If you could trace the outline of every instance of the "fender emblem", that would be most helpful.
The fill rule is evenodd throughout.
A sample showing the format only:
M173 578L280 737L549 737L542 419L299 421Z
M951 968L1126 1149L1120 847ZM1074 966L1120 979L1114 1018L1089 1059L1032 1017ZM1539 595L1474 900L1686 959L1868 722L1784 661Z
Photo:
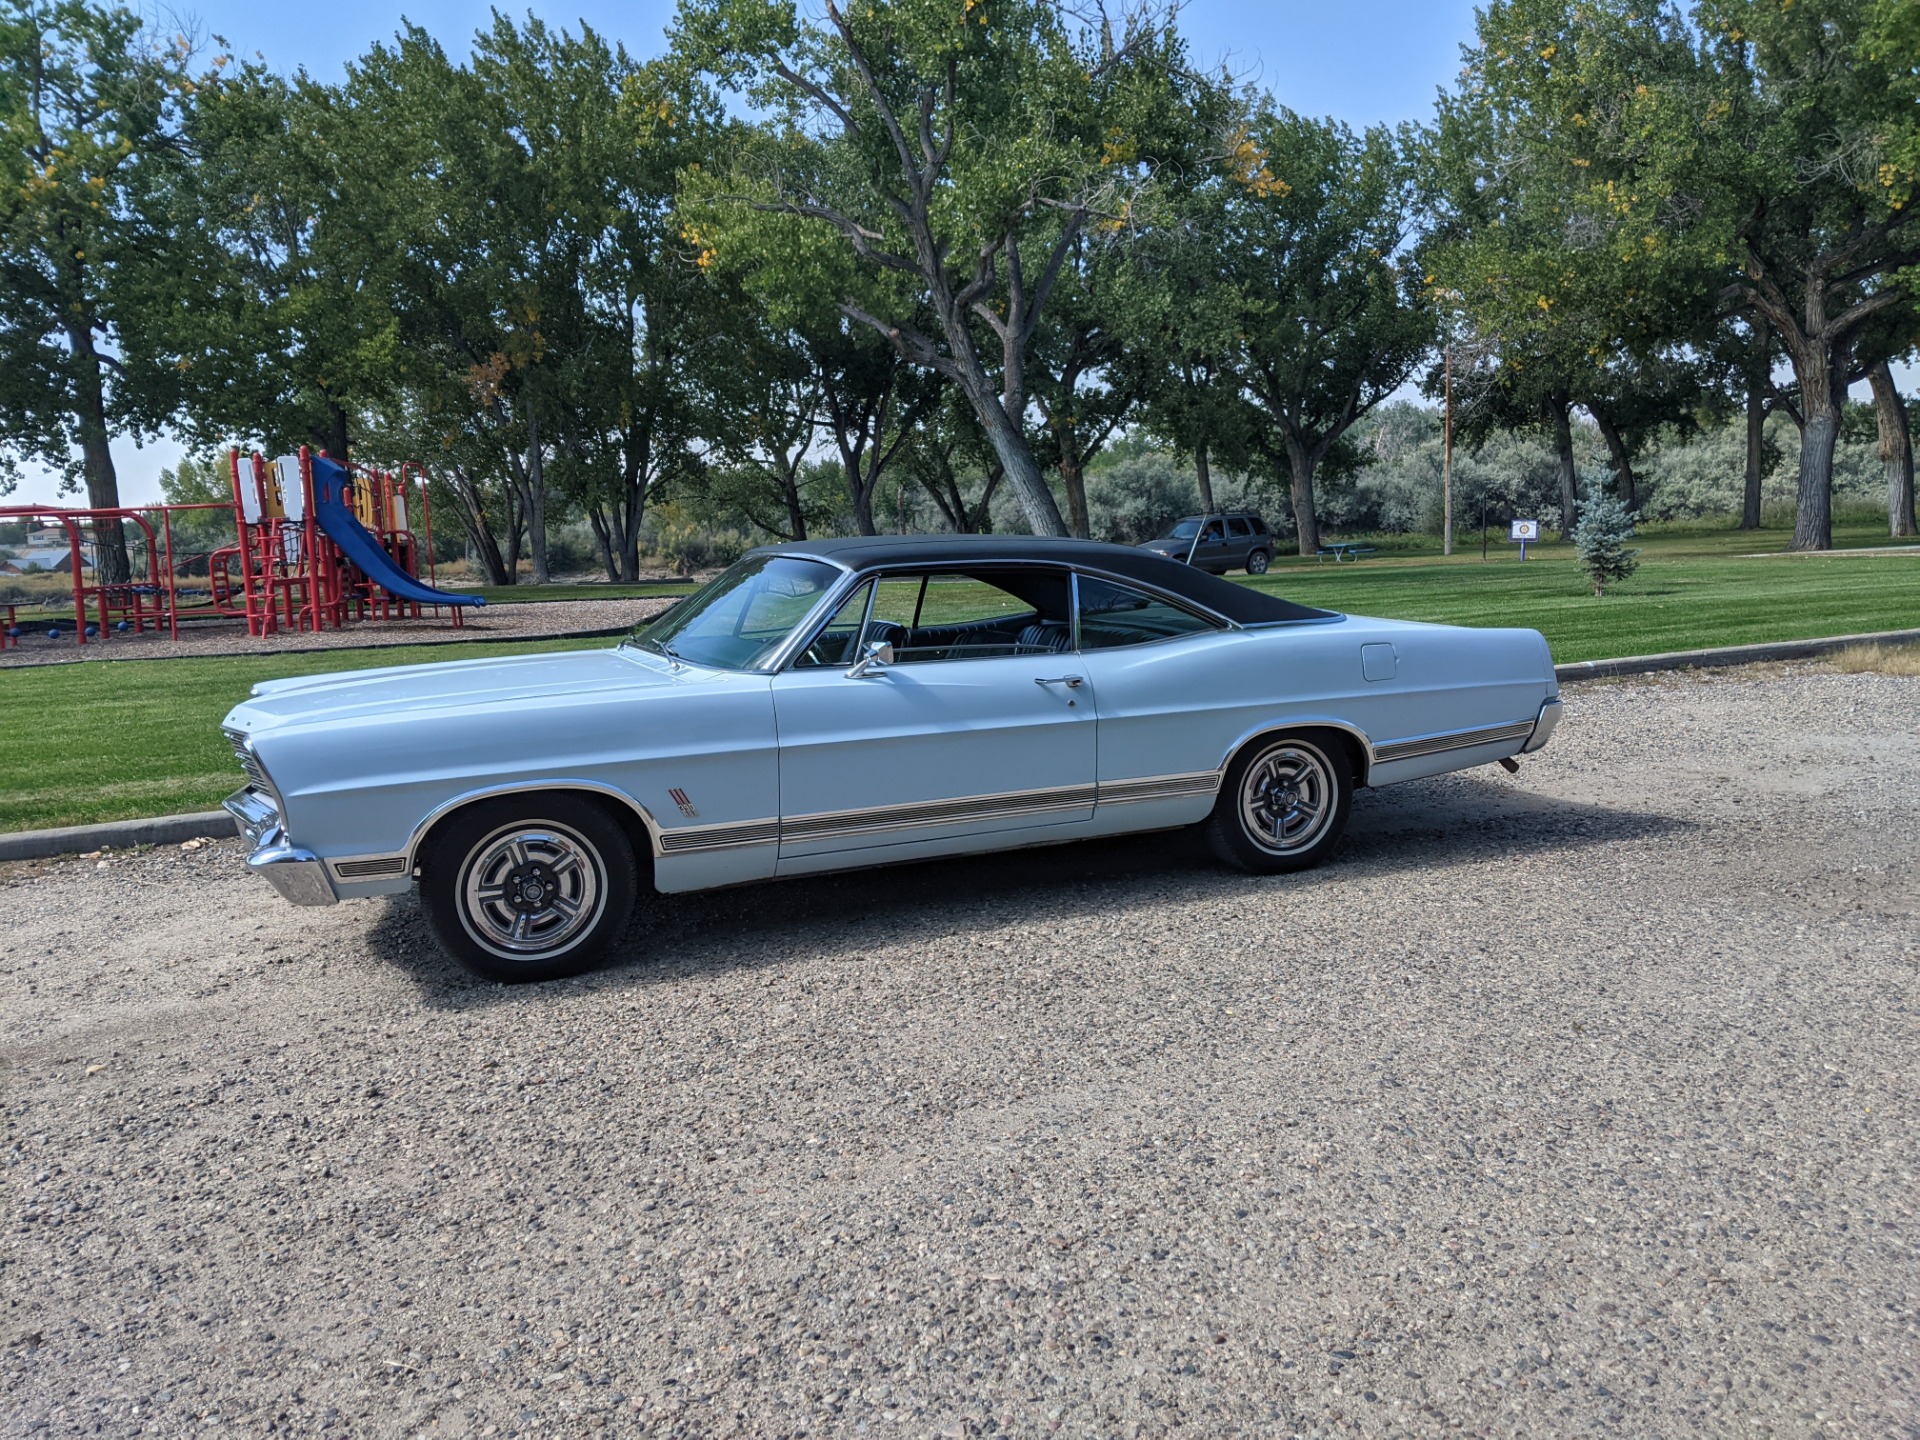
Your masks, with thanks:
M697 818L698 813L685 790L678 788L671 788L668 793L683 815L688 818Z

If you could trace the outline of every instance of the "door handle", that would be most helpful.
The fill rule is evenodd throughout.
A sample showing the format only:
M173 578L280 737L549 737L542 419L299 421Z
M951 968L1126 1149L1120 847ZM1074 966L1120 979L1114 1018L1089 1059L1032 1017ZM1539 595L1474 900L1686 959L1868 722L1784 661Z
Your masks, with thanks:
M1036 678L1034 684L1044 686L1060 684L1072 689L1080 688L1084 683L1084 678L1077 675L1069 675L1060 677Z

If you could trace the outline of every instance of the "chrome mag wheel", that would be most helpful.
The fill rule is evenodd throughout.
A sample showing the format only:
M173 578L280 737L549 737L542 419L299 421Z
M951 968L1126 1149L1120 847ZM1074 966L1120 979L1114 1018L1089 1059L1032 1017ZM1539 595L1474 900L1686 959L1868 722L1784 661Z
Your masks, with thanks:
M1338 786L1326 759L1314 746L1283 742L1262 753L1247 769L1240 786L1239 811L1244 832L1249 840L1271 855L1284 856L1307 850L1320 840L1337 815Z
M608 886L604 864L596 848L569 827L550 822L527 820L491 832L470 849L460 869L460 922L476 944L506 959L543 959L567 950L593 928L605 909Z

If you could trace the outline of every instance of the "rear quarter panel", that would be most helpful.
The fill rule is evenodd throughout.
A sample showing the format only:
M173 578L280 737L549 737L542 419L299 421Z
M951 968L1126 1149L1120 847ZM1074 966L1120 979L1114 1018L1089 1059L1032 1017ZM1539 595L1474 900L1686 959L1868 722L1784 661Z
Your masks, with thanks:
M1362 743L1364 756L1380 744L1532 720L1555 687L1544 640L1530 630L1477 630L1346 617L1338 621L1246 629L1084 655L1099 715L1099 772L1101 784L1220 769L1245 740L1262 731L1318 725L1349 731ZM1503 751L1475 759L1470 752L1369 766L1365 781L1378 785L1458 767L1463 754L1472 765L1518 751L1518 739ZM1361 645L1391 644L1395 660L1393 677L1370 682L1362 673Z

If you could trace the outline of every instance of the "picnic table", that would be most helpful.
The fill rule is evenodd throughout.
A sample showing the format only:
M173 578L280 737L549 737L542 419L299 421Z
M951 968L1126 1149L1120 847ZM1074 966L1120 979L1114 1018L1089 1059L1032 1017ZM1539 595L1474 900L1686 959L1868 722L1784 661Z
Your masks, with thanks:
M1337 565L1344 559L1356 561L1363 556L1377 552L1377 547L1357 542L1334 542L1319 546L1316 553L1316 558L1323 561L1326 557L1331 556Z

